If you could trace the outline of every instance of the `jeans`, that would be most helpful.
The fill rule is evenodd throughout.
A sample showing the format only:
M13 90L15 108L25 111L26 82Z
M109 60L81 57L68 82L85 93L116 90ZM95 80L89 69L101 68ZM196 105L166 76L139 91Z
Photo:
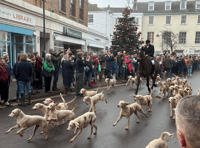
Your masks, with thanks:
M25 93L25 87L27 91L29 93L31 93L31 91L30 82L27 82L19 81L19 85L20 93L23 94Z
M52 89L56 89L57 87L58 78L59 74L59 69L55 69L54 74L53 87Z
M91 81L92 73L91 72L87 72L86 74L85 72L85 82L88 82L88 86L89 85Z
M188 69L188 75L191 75L192 71L192 66L189 66Z
M20 90L19 86L19 82L18 78L16 82L17 84L17 88L16 95L16 99L19 100Z

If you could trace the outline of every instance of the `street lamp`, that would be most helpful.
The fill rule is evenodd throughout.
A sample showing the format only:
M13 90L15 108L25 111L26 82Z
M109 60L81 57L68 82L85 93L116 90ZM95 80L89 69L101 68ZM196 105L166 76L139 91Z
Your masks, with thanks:
M45 50L45 1L47 0L42 0L43 2L43 38L44 48L44 52Z
M163 32L159 31L157 35L156 36L156 37L160 37L159 33L161 33L162 35L162 53L163 51L163 41L164 43L163 39L164 41L163 37Z

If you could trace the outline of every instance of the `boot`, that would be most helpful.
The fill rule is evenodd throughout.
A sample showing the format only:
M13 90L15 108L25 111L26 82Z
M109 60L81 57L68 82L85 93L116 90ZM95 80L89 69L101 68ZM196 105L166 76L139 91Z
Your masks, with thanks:
M25 106L25 94L21 94L21 103L17 105L20 106Z
M69 84L68 86L67 84L65 87L65 95L69 94L70 88Z
M31 93L28 93L28 105L31 105Z
M32 89L31 91L31 95L36 95L35 90L36 89Z

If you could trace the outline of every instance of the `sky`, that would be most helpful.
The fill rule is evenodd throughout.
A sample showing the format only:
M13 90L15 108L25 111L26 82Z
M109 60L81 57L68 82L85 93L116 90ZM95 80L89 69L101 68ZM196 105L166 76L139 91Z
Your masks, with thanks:
M92 4L97 4L98 7L107 7L109 5L112 7L125 7L125 4L127 4L127 0L90 0L88 1ZM168 0L138 0L138 2L142 2L155 1L170 1ZM178 1L176 0L171 0L174 1Z

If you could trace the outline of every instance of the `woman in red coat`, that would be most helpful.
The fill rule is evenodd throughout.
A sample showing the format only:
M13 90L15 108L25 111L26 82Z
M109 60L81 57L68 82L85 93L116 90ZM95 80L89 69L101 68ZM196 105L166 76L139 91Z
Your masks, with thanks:
M1 100L4 100L5 106L9 106L7 107L13 106L9 104L8 101L8 96L9 90L8 92L9 88L8 75L6 69L4 65L4 63L3 59L0 59L0 90ZM0 107L1 110L3 107Z

